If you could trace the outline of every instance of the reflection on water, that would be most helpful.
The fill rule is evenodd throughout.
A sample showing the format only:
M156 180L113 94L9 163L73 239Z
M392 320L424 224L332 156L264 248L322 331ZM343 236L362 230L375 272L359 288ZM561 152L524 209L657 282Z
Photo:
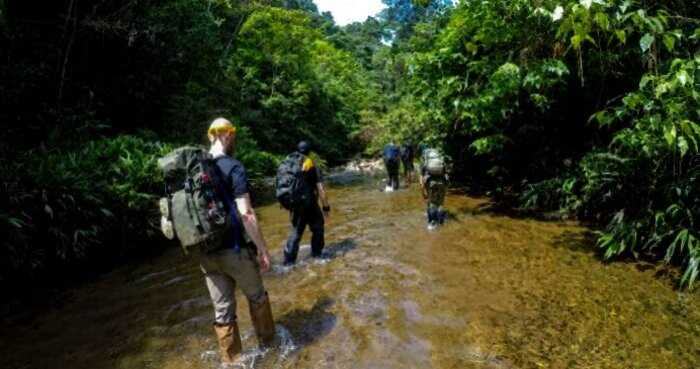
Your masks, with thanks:
M503 216L483 211L488 201L453 194L446 199L453 218L437 232L426 232L422 199L416 188L389 193L380 192L381 184L353 181L352 185L331 189L334 211L328 225L326 254L323 260L310 259L308 244L300 250L300 261L295 267L282 267L282 246L288 230L288 215L273 204L259 209L264 231L273 253L274 269L265 275L281 343L274 349L258 351L244 298L239 295L238 310L245 352L242 368L695 368L700 360L700 315L697 295L675 292L672 279L657 275L656 268L626 263L602 264L591 249L589 231L572 222L547 222ZM0 368L219 368L219 360L211 325L212 313L203 279L195 263L174 249L150 263L123 268L71 293L71 301L28 322L17 322L1 328Z

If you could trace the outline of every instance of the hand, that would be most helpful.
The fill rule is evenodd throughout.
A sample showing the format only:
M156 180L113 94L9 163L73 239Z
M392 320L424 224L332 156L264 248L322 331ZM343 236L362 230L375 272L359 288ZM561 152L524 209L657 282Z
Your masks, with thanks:
M324 209L323 214L324 220L328 221L330 218L330 210L325 211Z
M270 270L270 266L271 264L270 260L270 256L267 250L265 249L264 248L261 252L260 248L258 251L258 261L262 272L266 272Z

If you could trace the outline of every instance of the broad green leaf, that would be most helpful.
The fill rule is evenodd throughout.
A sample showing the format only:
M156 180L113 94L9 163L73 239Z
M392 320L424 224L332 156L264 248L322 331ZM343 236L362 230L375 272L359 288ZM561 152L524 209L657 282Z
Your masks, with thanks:
M26 225L23 221L17 218L16 218L11 217L7 218L8 223L15 227L16 228L21 228L25 225Z
M676 39L672 34L666 33L663 37L663 42L667 50L667 51L671 52L673 51L675 47L675 43Z
M689 145L685 137L680 136L682 137L678 137L678 147L680 154L681 157L685 157L689 150Z
M580 47L583 40L581 36L579 35L575 35L571 37L571 43L573 48L578 50Z
M672 126L668 127L664 129L664 137L666 141L666 142L669 146L673 146L676 141L677 136L677 132L676 127L672 125Z
M655 39L653 35L646 33L640 40L640 47L642 51L642 52L646 52L649 50Z
M700 147L698 145L698 139L700 136L698 131L700 128L694 123L685 119L680 125L681 130L687 140L689 140L692 145L691 147L693 151L697 153Z
M595 20L596 22L602 29L607 30L609 29L609 24L610 26L609 20L606 14L602 12L598 12L595 16Z
M686 62L685 61L684 59L676 58L671 63L671 70L675 70L680 66L678 65L682 65Z
M680 86L685 86L689 81L691 78L688 73L684 70L682 70L676 74L676 77L677 81L682 85Z
M585 37L585 41L586 40L590 42L594 45L597 45L595 41L590 35L586 35Z
M624 44L626 43L627 35L625 31L626 30L616 30L615 33L616 36L621 43Z
M619 7L619 8L622 13L626 13L626 11L630 8L632 4L631 0L626 0L622 2L622 3Z
M671 89L672 85L668 82L663 82L656 86L655 93L656 98L659 98Z
M594 116L601 126L605 126L609 125L613 120L611 116L605 111L599 111L601 112L597 112Z

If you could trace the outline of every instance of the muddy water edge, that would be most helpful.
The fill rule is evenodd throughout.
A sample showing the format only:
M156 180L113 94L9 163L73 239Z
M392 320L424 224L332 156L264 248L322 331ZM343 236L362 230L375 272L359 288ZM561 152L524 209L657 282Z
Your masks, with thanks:
M257 209L274 259L275 267L265 277L283 346L263 353L252 349L255 343L244 297L238 295L238 314L246 350L246 367L263 368L621 368L697 369L700 365L700 317L698 293L682 293L674 289L674 279L659 274L660 268L633 263L602 263L594 253L589 230L573 222L548 222L497 215L484 210L489 201L453 193L446 200L453 219L437 232L426 232L422 200L416 187L388 194L382 193L376 180L363 179L332 187L330 193L334 211L327 225L327 261L308 260L309 247L302 247L300 264L292 268L281 268L281 250L288 231L288 216L275 203ZM70 291L70 301L27 322L3 323L0 339L0 368L123 368L217 368L218 356L211 326L212 311L202 276L195 261L174 249L149 262L123 267L86 286Z

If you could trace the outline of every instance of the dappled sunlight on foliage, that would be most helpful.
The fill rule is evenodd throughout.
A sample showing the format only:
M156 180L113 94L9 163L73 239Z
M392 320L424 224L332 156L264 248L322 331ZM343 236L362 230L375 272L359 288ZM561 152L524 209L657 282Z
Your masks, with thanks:
M3 171L16 174L2 181L5 192L0 218L4 232L1 283L103 258L108 260L165 242L157 232L155 199L164 192L155 160L171 148L186 144L207 145L206 130L210 121L219 116L230 118L238 128L236 155L245 165L250 180L257 185L274 173L281 158L295 149L298 140L308 140L319 155L317 162L332 165L348 159L361 150L361 117L377 99L378 93L364 66L350 52L339 49L327 36L339 29L309 1L210 1L178 0L152 3L121 1L107 3L57 2L38 13L29 5L0 3L0 47L6 56L0 64L0 75L9 87L0 90L0 118L8 123L0 137L3 160Z
M690 287L700 274L697 223L700 213L697 174L700 135L698 50L700 33L698 8L688 1L658 2L617 1L463 1L441 17L420 20L410 38L393 46L393 58L407 60L396 93L401 95L379 121L381 129L375 136L375 148L390 139L413 138L443 148L455 162L454 177L477 188L490 188L497 197L508 192L518 194L526 209L559 210L602 225L598 244L608 259L627 255L662 259L686 268L680 284Z
M377 16L341 28L308 0L205 1L177 0L162 2L54 2L37 11L30 4L0 2L0 75L6 88L0 89L0 118L7 124L0 137L3 171L17 174L5 179L0 220L6 235L3 279L70 261L87 260L90 252L113 244L160 243L150 228L153 199L162 192L153 162L164 150L185 144L207 144L205 133L210 120L223 115L239 127L236 153L254 183L274 173L279 161L303 139L310 142L320 163L331 166L362 156L376 156L387 142L423 144L442 150L451 164L453 182L491 195L497 200L514 199L517 207L577 217L599 227L598 244L607 259L630 257L661 260L683 267L681 286L693 286L700 272L698 173L700 169L700 11L694 1L657 1L609 0L382 1L388 7Z

